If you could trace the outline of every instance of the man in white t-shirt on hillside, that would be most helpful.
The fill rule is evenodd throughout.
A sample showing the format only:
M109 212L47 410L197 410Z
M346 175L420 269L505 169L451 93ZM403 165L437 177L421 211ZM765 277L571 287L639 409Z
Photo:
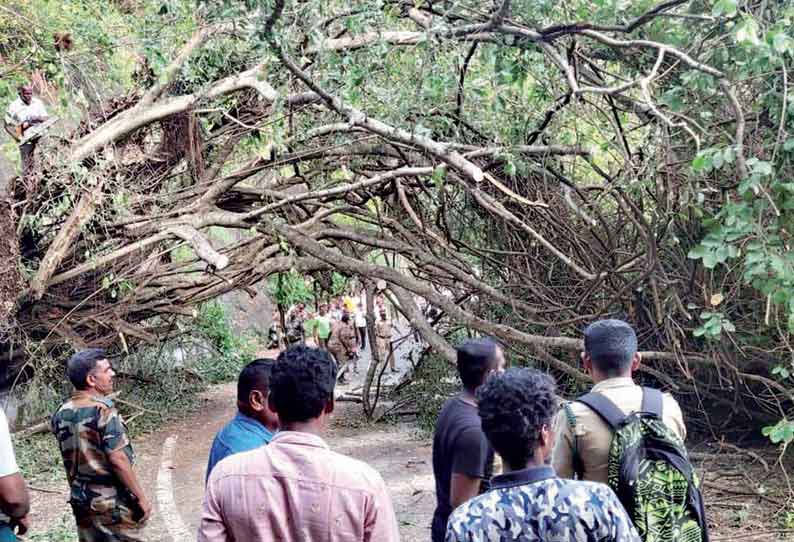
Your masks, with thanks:
M5 131L18 143L24 139L27 130L47 120L49 116L42 101L34 96L32 86L28 84L19 87L18 92L19 97L9 105L4 120ZM19 146L21 158L23 177L32 169L36 140L35 139Z
M18 540L15 534L24 535L28 529L28 514L30 506L28 491L24 480L20 472L16 462L7 419L4 412L0 408L0 542L12 542Z

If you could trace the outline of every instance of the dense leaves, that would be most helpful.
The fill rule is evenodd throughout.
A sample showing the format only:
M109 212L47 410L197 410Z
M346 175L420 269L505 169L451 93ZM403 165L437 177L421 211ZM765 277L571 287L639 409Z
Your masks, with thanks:
M43 0L18 8L31 25L6 10L0 12L2 42L2 67L15 83L38 73L38 87L51 93L51 109L75 121L40 148L40 171L15 193L20 232L32 241L20 261L31 287L19 300L19 334L38 341L55 336L115 346L120 335L152 340L168 330L162 321L227 291L267 279L278 302L288 304L310 296L303 275L315 273L330 292L338 287L329 271L384 281L440 308L447 338L463 327L496 335L513 345L517 359L545 365L574 383L583 379L574 354L582 325L599 316L625 317L639 330L647 380L674 390L690 407L701 408L704 397L719 410L702 422L726 427L742 417L776 421L792 410L790 333L794 330L794 262L790 249L794 203L794 97L789 70L794 54L794 7L789 2L572 0L564 3L538 0L445 2L276 0L177 2L71 0L55 15ZM66 31L75 38L72 53L58 50L51 35ZM89 66L93 77L75 80L72 66ZM428 336L428 341L442 352L444 336ZM14 85L5 83L0 95L11 100Z

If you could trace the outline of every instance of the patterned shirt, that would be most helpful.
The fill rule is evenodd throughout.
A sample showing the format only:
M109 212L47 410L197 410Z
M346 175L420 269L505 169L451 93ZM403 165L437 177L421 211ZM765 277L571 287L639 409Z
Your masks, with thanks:
M568 480L557 478L552 467L536 467L493 477L491 490L466 502L454 511L448 522L446 542L640 542L640 538L621 504L610 488L603 484Z
M72 492L72 499L81 502L89 502L99 498L110 500L116 498L117 488L120 484L114 472L109 459L111 453L123 449L132 464L134 461L134 454L123 420L110 399L93 395L89 392L77 390L58 410L53 416L51 421L52 429L58 442L67 476Z

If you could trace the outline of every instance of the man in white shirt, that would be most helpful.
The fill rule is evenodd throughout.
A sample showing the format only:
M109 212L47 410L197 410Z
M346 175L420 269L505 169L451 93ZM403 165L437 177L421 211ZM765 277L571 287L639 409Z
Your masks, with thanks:
M0 542L12 542L17 540L14 530L16 528L19 535L25 534L28 529L29 496L25 482L20 472L16 462L7 419L4 412L0 409Z
M27 130L47 120L49 116L42 101L34 97L32 87L28 84L19 87L18 91L19 97L9 105L4 120L4 126L7 133L19 143L24 139ZM36 141L35 139L19 145L22 165L23 177L32 169Z

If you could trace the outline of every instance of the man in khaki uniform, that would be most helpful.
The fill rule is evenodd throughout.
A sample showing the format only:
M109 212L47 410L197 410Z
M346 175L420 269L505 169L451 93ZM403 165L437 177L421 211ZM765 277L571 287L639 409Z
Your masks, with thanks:
M381 362L388 359L390 370L396 373L395 356L391 354L392 322L387 317L387 313L384 307L380 312L380 318L376 323L377 346Z
M640 410L642 401L642 388L634 383L632 375L639 367L640 362L635 331L626 323L619 320L600 320L588 326L584 333L585 350L581 355L585 371L590 375L594 383L592 392L601 393L627 414ZM584 404L575 401L568 404L558 414L555 423L557 437L553 455L553 465L558 475L563 478L572 478L576 475L583 480L608 483L608 458L612 437L611 429L597 414ZM664 423L684 441L686 432L681 410L674 398L668 394L664 394L662 414Z
M103 349L88 349L75 354L68 362L67 373L76 391L53 415L51 422L61 453L70 486L70 500L77 526L79 542L134 542L148 539L139 532L151 513L151 506L132 469L134 454L123 420L108 396L112 391L114 372Z

